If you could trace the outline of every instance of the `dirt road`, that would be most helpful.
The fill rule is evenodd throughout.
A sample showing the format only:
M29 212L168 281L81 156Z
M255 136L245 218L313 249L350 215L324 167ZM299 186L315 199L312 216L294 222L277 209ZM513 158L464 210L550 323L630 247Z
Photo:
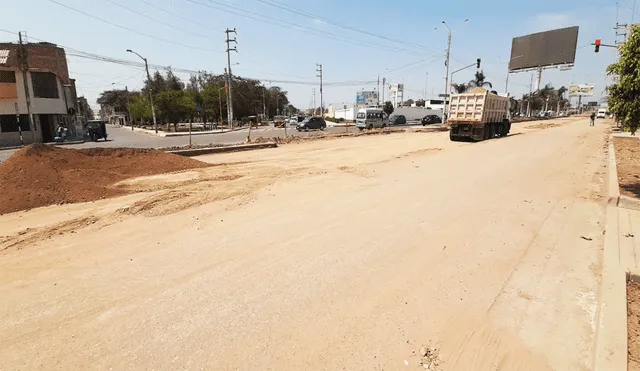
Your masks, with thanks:
M508 138L473 144L448 142L447 134L404 134L292 144L271 150L202 157L220 166L173 175L148 177L119 184L145 192L81 205L65 205L0 216L0 357L0 369L331 369L416 369L421 345L439 348L445 370L590 370L592 365L603 228L604 125L590 129L586 121L563 121L553 128L518 126Z

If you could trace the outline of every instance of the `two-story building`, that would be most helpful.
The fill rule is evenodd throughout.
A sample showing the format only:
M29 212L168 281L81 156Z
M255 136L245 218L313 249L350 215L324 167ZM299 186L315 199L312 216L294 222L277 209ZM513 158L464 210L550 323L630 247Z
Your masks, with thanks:
M21 45L13 43L0 43L0 147L21 145L20 130L25 144L36 142L50 142L54 140L56 127L61 124L66 124L69 137L82 137L82 124L77 125L73 118L77 110L77 100L74 80L69 77L65 50L50 43L32 43ZM27 91L29 95L31 114L31 121L29 118L27 104ZM22 73L26 69L26 76Z

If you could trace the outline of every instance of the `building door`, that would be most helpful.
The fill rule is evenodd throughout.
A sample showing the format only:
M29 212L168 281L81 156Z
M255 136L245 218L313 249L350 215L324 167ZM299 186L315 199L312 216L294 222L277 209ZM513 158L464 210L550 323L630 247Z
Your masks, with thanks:
M40 126L42 133L42 139L44 143L53 142L54 140L54 132L55 128L53 126L53 121L51 115L43 115L39 115Z

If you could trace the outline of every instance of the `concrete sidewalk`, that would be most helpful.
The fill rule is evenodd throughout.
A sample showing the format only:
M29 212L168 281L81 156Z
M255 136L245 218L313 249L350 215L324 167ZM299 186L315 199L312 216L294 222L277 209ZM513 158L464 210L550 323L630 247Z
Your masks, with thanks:
M629 133L617 133L612 135L608 149L609 153L607 183L609 196L606 214L605 243L604 242L602 277L594 370L598 371L617 370L626 370L628 366L627 331L627 300L626 293L627 273L640 273L640 202L630 197L621 196L619 187L616 157L613 141L613 137L629 137Z

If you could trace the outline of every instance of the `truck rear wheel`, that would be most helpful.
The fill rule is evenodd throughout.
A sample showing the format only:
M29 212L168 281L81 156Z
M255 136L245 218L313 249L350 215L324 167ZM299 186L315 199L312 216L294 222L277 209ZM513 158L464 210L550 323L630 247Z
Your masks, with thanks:
M490 124L489 126L488 124L484 126L484 134L483 139L485 140L490 139Z

